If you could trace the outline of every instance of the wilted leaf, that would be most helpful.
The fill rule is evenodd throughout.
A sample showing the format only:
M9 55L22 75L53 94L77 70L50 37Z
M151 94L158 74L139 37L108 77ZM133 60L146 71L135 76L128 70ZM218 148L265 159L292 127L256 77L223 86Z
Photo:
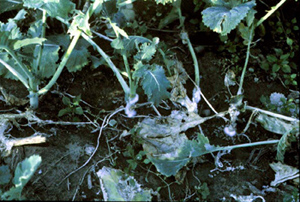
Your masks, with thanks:
M280 119L269 116L265 114L260 114L256 117L256 121L260 123L266 130L279 134L284 135L284 134L289 132L296 128L299 130L299 125L296 123L289 123Z
M152 198L151 194L151 190L141 188L141 185L131 176L126 175L125 173L120 170L107 167L104 166L102 169L97 172L97 174L100 180L101 188L103 195L104 201L151 201Z
M288 165L283 164L280 162L276 163L271 163L270 166L276 173L275 176L275 180L271 182L271 186L276 186L288 180L294 179L295 178L299 178L299 169L293 167Z
M174 175L184 166L189 162L191 157L196 157L213 150L215 147L211 145L206 137L200 134L197 141L187 139L186 135L182 132L204 122L204 119L195 114L188 116L183 112L173 111L171 115L167 117L153 118L155 119L147 118L145 119L137 126L138 136L141 140L143 147L148 159L154 164L159 172L166 176Z

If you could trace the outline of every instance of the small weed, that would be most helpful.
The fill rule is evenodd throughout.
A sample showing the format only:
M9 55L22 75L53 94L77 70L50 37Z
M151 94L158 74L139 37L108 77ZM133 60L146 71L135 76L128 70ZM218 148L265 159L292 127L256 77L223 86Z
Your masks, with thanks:
M65 96L64 96L62 100L64 105L68 106L67 107L60 110L58 114L59 117L63 116L67 114L72 117L73 121L80 121L80 120L77 116L73 116L76 115L74 114L81 115L83 114L83 110L81 106L79 104L81 99L81 95L78 95L71 100L71 99Z

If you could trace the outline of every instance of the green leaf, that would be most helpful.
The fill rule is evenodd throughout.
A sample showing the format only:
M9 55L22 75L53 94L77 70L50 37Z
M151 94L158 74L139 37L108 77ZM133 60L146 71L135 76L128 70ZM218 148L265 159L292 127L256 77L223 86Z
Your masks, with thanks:
M139 52L134 56L134 59L138 61L142 61L149 62L152 58L156 52L156 45L157 43L155 41L155 37L153 40L153 43L143 43L140 48Z
M2 165L4 166L0 166L0 185L3 185L8 184L12 176L10 172L9 166L7 165Z
M40 156L38 155L33 155L19 163L18 164L15 170L13 181L13 182L15 186L10 189L10 190L6 192L1 196L6 200L18 200L22 199L21 194L22 191L24 187L33 175L39 166L41 162L42 161Z
M38 78L40 79L49 78L54 75L55 72L58 66L57 62L59 58L59 53L58 53L60 48L58 45L47 43L45 43L43 47L42 55L39 67L36 67L37 64L33 65L34 68L33 71L37 77ZM36 45L34 54L37 59L37 55L38 57L40 47ZM38 62L35 59L34 63Z
M76 107L75 109L75 113L79 115L82 115L84 113L82 107L78 106L80 107Z
M104 166L102 169L97 172L97 174L100 180L101 188L103 195L104 201L151 201L152 198L150 189L143 189L139 183L134 179L134 177L126 175L125 173L120 170L111 168Z
M30 24L30 26L27 32L27 34L28 36L33 38L38 37L40 37L42 34L42 24L43 24L42 20L37 20Z
M27 78L26 74L25 73L16 62L15 60L10 57L8 53L0 53L0 58L4 61L14 69L25 78ZM11 73L6 67L1 64L0 65L0 75L1 75L5 78L9 79L18 80L18 78Z
M293 42L293 40L291 38L287 37L287 41L286 41L289 46L292 46Z
M287 60L290 56L290 54L288 52L287 54L281 55L280 58L282 60Z
M272 72L274 73L279 71L280 69L280 65L276 64L273 64L272 67Z
M37 44L42 45L43 42L47 40L44 38L27 38L22 40L17 40L13 45L13 49L16 50L22 48L22 47L34 44Z
M162 67L158 65L156 65L149 69L145 70L144 73L141 84L144 90L148 97L148 100L153 103L157 106L161 101L162 100L170 97L170 93L166 89L170 87L170 83L167 79L164 73L164 71Z
M126 54L131 54L135 51L140 49L138 49L139 44L147 43L151 43L152 41L144 37L138 36L129 36L129 37L127 40L126 38L122 39L124 47L124 49L126 52Z
M83 39L79 39L68 60L66 64L66 66L69 72L74 72L80 70L86 65L89 63L89 59L91 55L89 51L86 49L91 45L88 43ZM47 37L50 39L50 40L62 46L63 51L66 51L70 43L70 39L68 35L55 35Z
M22 0L13 0L15 1L7 0L0 0L0 5L1 3L0 10L0 14L1 14L8 11L16 10L22 8Z
M250 9L251 9L256 5L255 1L251 1L249 2L243 3L236 6L227 8L228 7L222 6L215 6L207 8L206 9L202 11L203 19L203 23L212 30L223 35L227 35L231 30L235 29L238 24L245 18Z
M288 132L286 133L281 137L279 142L277 146L277 149L276 160L283 162L284 162L284 155L286 150L290 145L289 141L288 140L288 135L290 135L290 133Z
M54 18L61 18L66 19L68 18L68 14L75 10L75 4L73 3L69 0L46 0L48 1L42 0L23 0L24 2L24 7L32 8L37 9L42 9L46 10L48 15Z
M110 23L110 24L112 27L117 37L119 37L119 35L121 35L128 39L128 36L126 32L122 29L118 27L116 23Z
M161 4L166 5L164 4L172 3L177 0L155 0L156 4Z
M63 108L65 109L61 109L58 114L58 117L65 116L63 115L68 114L72 112L71 108Z
M88 57L89 59L90 55L90 54L87 49L83 48L81 49L73 49L73 50L70 56L66 65L69 72L75 72L82 69L83 67L89 63Z
M289 65L286 64L281 66L283 67L281 68L283 72L287 73L291 73L291 69Z
M44 0L23 0L24 4L22 5L25 7L32 8L36 9L41 7L44 3Z
M116 49L120 49L120 50L124 49L124 45L122 40L119 36L118 38L114 39L111 43L112 48Z
M267 57L266 57L268 61L268 62L273 63L274 63L278 60L276 56L274 55L267 55Z
M67 106L71 105L72 103L70 99L71 98L69 98L65 96L64 96L62 100L63 104Z
M78 29L82 30L83 31L88 35L91 36L92 34L91 30L90 29L89 19L88 15L86 15L80 11L78 11L76 16L74 17L70 27L69 28L68 33L70 33L72 37L73 36L74 36Z

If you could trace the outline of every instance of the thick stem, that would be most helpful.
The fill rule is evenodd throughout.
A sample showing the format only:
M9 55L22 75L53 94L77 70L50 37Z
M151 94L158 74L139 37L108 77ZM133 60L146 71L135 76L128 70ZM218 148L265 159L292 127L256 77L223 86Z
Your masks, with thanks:
M126 95L129 95L130 93L130 89L118 70L118 69L113 63L108 55L93 41L90 37L83 33L82 32L82 37L90 43L99 53L105 60L108 64L112 70L115 74L124 91Z
M186 38L188 45L189 49L192 56L194 66L195 72L195 82L198 87L200 87L200 83L199 68L197 57L195 53L192 45L188 37Z
M79 39L82 32L79 30L77 30L74 37L73 38L70 45L69 46L65 54L64 55L62 60L58 68L53 76L49 82L45 87L38 91L39 96L40 95L45 93L49 91L49 90L56 82L65 66L76 44L78 40Z
M42 27L41 38L45 38L46 28L46 24L47 14L46 10L41 11L43 12L42 21ZM35 69L38 69L40 65L43 51L43 47L44 41L41 46L40 44L39 47L39 52L37 60L35 64L35 66L36 64Z
M129 81L130 91L130 98L134 98L136 93L136 89L135 84L132 80L131 73L127 57L124 52L123 54L122 52L122 55L125 66Z

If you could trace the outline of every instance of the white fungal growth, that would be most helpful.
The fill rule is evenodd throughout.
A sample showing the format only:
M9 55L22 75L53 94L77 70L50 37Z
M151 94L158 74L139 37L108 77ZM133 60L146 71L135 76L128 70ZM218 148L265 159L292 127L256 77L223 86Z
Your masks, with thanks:
M137 95L133 98L129 98L129 99L126 106L125 111L125 112L128 117L134 117L136 115L136 111L133 109L131 108L138 102L139 98L138 94L135 94Z
M227 126L224 128L224 133L229 136L232 137L236 135L237 134L235 128L231 125Z

